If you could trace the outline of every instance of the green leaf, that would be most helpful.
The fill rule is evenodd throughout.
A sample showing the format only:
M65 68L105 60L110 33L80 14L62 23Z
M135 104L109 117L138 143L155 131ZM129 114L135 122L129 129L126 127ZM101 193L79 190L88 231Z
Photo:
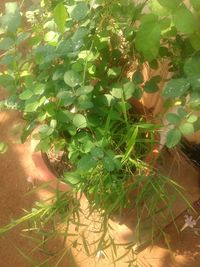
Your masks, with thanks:
M140 100L143 94L143 93L142 89L138 86L136 86L135 91L133 95L136 99Z
M88 35L88 29L85 27L82 27L78 28L72 37L73 44L74 42L75 44L82 41L84 37Z
M0 22L3 28L5 28L9 31L11 32L15 32L20 25L21 23L21 16L19 11L18 6L16 2L10 2L5 4L5 15L0 18Z
M87 127L87 121L85 117L86 116L84 116L81 114L76 114L73 119L73 123L75 127L76 126L78 128L83 128Z
M195 87L198 92L200 85L200 58L199 56L195 56L188 59L187 59L184 65L184 71L188 78L188 79L193 87L194 89Z
M77 89L76 91L77 95L83 95L91 93L93 91L94 87L90 85L86 86L84 86Z
M3 65L9 65L13 63L14 61L15 63L15 56L10 54L7 54L0 59L0 64Z
M42 140L41 139L38 145L36 146L35 151L41 151L45 153L50 150L51 144L49 138L46 138Z
M29 89L24 90L19 96L19 99L24 100L26 100L33 96L33 92Z
M127 82L127 83L123 85L124 92L125 98L125 100L127 100L131 98L132 97L133 97L135 90L136 87L134 83L132 82Z
M89 153L94 146L93 142L89 139L91 138L85 138L85 140L83 144L82 145L81 151L84 153Z
M195 11L200 11L200 1L198 0L190 0L191 3Z
M8 148L7 144L3 142L0 142L0 154L2 154L6 152Z
M196 32L189 37L192 47L196 50L199 51L200 49L200 32Z
M198 120L198 116L193 114L192 114L188 117L187 122L192 123L196 122Z
M167 134L166 145L168 148L171 148L175 146L180 142L181 138L181 134L180 130L176 129L174 129L170 130Z
M58 33L54 31L50 31L46 33L44 37L44 39L46 42L53 43L57 43L58 39Z
M1 75L0 76L0 85L4 87L6 90L13 91L16 89L15 81L13 77L9 75L5 74Z
M159 0L151 0L149 1L149 5L150 7L152 12L157 15L162 16L168 16L169 14L169 12L167 8L159 3Z
M22 42L28 39L31 35L29 32L23 32L19 34L16 41L16 45L18 45Z
M93 168L96 167L96 161L91 157L93 156L87 155L86 155L82 157L79 161L77 165L77 167L78 171L85 172L87 172Z
M75 97L73 93L74 92L68 91L61 91L63 92L59 92L57 96L58 98L62 100L63 105L67 107L74 103L75 101Z
M12 38L8 37L4 38L0 43L0 50L6 50L13 46L14 44L14 40Z
M184 71L187 76L187 77L191 78L200 77L200 58L199 56L195 56L193 57L189 57L191 58L187 59L184 65Z
M57 121L54 119L53 118L50 122L50 127L54 129L55 129L57 125Z
M154 93L158 91L159 89L158 85L156 80L152 78L152 79L146 82L144 87L144 91L148 93Z
M184 107L180 106L177 110L178 114L181 118L181 119L185 118L188 114L185 109Z
M71 115L69 111L65 110L58 110L56 113L56 117L55 117L57 121L61 122L66 124L67 123L70 121L70 115Z
M84 19L87 15L89 10L88 5L84 2L80 2L79 4L78 2L72 11L71 14L71 18L75 20L80 21Z
M186 135L190 135L194 133L195 132L194 127L194 125L192 123L186 122L187 123L183 123L182 126L181 124L179 128L182 134Z
M82 241L84 249L88 257L89 256L90 258L90 249L89 251L90 245L89 246L88 242L84 235L84 231L82 235L81 238L82 236Z
M33 112L37 110L37 109L40 105L39 101L33 101L35 102L30 102L26 103L24 111L27 112Z
M71 87L75 87L81 83L81 79L80 75L76 72L72 70L68 70L70 71L65 72L64 76L64 80L67 85Z
M194 33L197 29L198 31L198 24L195 16L193 15L189 9L187 9L185 5L181 5L176 11L173 15L172 18L173 22L175 26L181 33L190 34Z
M83 109L83 110L92 108L94 106L90 99L91 98L86 95L82 95L78 97L77 105L78 109Z
M192 93L190 97L189 103L189 107L192 109L196 110L200 110L200 92L196 91Z
M181 119L181 117L174 113L167 113L166 118L167 119L169 123L173 124L177 124L180 123Z
M63 177L64 182L68 183L72 185L75 185L79 183L80 181L80 177L77 173L73 172L66 172L68 173L64 173L64 179Z
M162 6L169 9L175 10L180 4L181 2L182 4L182 0L158 0L158 1L160 4Z
M112 96L114 96L116 98L121 99L122 97L122 95L123 91L121 87L113 87L111 91Z
M157 18L157 16L153 17L152 17L150 21L146 19L144 19L136 35L135 44L137 50L142 53L147 60L151 61L157 57L159 50L160 46L161 26Z
M19 10L18 11L18 6L17 2L9 2L5 4L5 13L8 14L15 14L17 10L18 12Z
M102 159L103 165L106 170L110 172L114 171L115 167L115 163L113 159L110 157L107 156Z
M79 63L80 62L75 62L72 66L72 70L76 72L81 72L85 69L84 68L83 64Z
M91 151L91 154L94 158L101 159L104 157L104 152L102 148L98 147L94 147Z
M65 24L67 17L67 13L65 7L62 3L58 3L54 9L53 14L54 20L57 25L60 32L63 33L64 33L65 29Z
M54 133L54 128L51 127L45 124L44 124L39 127L39 131L43 138L45 137L46 138L48 136L52 135L53 131Z
M121 68L119 67L112 67L114 68L109 68L108 72L107 73L108 77L112 79L113 78L117 77L120 73L121 72Z
M35 95L41 95L45 90L45 84L41 83L37 83L33 88L33 91Z
M167 98L171 98L180 97L186 93L190 86L190 84L187 79L181 78L177 78L179 79L173 79L168 82L165 87L163 93L163 97Z
M134 83L135 82L136 84L140 84L143 83L143 76L141 72L140 71L136 71L133 75L132 79Z
M58 69L56 70L55 71L53 74L52 79L54 81L56 81L63 77L63 73L60 69Z

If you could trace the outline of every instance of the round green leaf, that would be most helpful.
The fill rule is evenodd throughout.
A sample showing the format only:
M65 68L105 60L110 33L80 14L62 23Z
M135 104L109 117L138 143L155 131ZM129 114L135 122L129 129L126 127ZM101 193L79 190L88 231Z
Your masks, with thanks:
M68 70L70 71L65 72L64 76L64 80L67 85L71 87L74 87L80 84L81 80L81 79L80 75L76 72L72 70Z
M69 106L74 103L75 99L75 98L74 94L70 91L62 91L58 93L57 97L62 100L63 103L66 107Z
M196 122L198 120L198 116L193 114L189 116L187 120L187 122L192 123Z
M91 93L93 91L94 87L90 85L86 86L84 86L77 89L76 93L79 95L85 95Z
M115 169L115 164L113 159L109 157L105 156L107 157L103 158L103 160L102 160L104 168L108 171L111 172Z
M190 86L190 84L187 79L181 78L177 79L173 79L168 82L165 87L163 92L163 96L167 98L172 98L179 97L186 93Z
M5 14L3 17L1 14L1 26L4 28L9 29L7 30L13 33L16 32L17 28L20 26L21 22L21 17L17 2L7 2L9 3L5 3Z
M180 4L181 2L182 4L182 0L158 0L158 1L160 4L162 6L169 9L175 10Z
M169 123L174 124L176 124L180 123L181 119L180 116L176 115L178 114L173 113L169 113L166 115L166 119L167 119Z
M134 83L135 82L136 84L140 84L143 83L143 76L141 72L140 71L136 71L133 75L132 79Z
M80 2L79 4L78 2L72 11L71 14L71 18L78 21L82 20L87 16L89 9L86 3L84 2Z
M86 95L82 95L78 97L77 105L78 109L85 110L85 109L89 109L93 107L93 103L91 102L89 97Z
M59 80L61 77L62 79L63 73L61 70L58 69L53 73L52 80L54 81Z
M198 56L193 56L195 57L191 57L187 59L184 65L184 71L188 78L193 78L200 77L200 57Z
M188 9L187 9L185 5L181 5L176 11L172 17L173 21L173 22L175 26L178 30L179 31L186 34L191 34L195 32L198 28L198 24L195 15Z
M104 152L102 148L98 147L94 147L91 151L91 153L94 158L101 159L104 157Z
M75 127L76 126L78 128L83 128L87 127L87 121L85 117L86 116L84 116L81 114L76 114L73 119L73 123Z
M194 133L195 129L194 131L194 125L192 123L186 122L187 123L183 123L179 128L182 134L186 135L190 135Z
M179 116L181 117L181 119L185 118L188 114L185 109L184 107L180 106L177 111Z
M158 84L157 86L157 81L156 81L152 79L146 82L144 87L144 91L148 93L154 93L158 91L159 89Z
M181 134L180 130L176 129L174 129L170 130L167 134L166 145L168 148L171 148L175 146L180 142L181 138Z
M44 37L44 40L47 42L57 42L58 38L58 33L53 31L50 31L46 33Z
M0 41L0 50L6 50L10 48L10 47L14 45L14 40L12 38L8 37L4 38L4 39Z
M91 155L86 155L82 157L79 161L77 167L78 171L85 172L87 172L96 166L96 162L92 157Z

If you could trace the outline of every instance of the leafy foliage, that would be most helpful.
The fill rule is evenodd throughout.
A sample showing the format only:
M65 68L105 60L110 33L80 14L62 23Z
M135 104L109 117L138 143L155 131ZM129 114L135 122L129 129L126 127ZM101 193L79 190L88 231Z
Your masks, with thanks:
M142 65L147 64L153 69L157 69L160 62L167 61L174 75L166 84L162 94L164 100L172 105L179 103L179 107L176 113L169 113L166 118L171 128L167 133L166 144L170 149L179 143L182 135L192 134L196 130L199 119L193 112L200 109L200 74L199 11L198 1L191 0L191 7L186 6L181 0L153 0L140 3L130 0L93 0L45 1L19 10L17 3L6 3L5 13L0 19L0 48L1 54L0 63L3 67L0 77L0 84L11 92L12 98L11 104L21 111L27 124L22 137L23 141L37 126L38 132L35 136L39 141L37 149L46 152L53 148L55 152L64 151L71 168L61 179L72 185L74 194L81 192L87 196L90 206L91 212L99 211L103 219L112 217L118 212L131 207L129 196L136 188L141 188L141 192L132 200L140 209L144 201L150 201L149 218L157 214L160 202L169 203L164 186L168 181L161 179L157 171L145 162L145 157L149 154L156 143L154 136L159 126L150 124L138 108L131 105L133 99L137 103L145 93L153 94L158 91L162 79L159 75L145 81ZM85 236L82 236L86 252L90 254ZM3 143L0 150L4 150Z

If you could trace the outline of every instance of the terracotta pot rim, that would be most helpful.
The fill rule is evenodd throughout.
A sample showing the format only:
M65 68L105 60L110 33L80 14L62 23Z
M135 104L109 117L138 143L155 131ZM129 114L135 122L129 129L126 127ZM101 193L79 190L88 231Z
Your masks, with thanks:
M43 182L50 183L50 187L56 190L58 189L63 192L64 191L71 191L72 189L70 185L59 180L56 176L50 169L48 165L45 161L44 158L43 153L40 151L35 151L36 145L37 147L38 142L37 140L31 139L31 154L33 162Z

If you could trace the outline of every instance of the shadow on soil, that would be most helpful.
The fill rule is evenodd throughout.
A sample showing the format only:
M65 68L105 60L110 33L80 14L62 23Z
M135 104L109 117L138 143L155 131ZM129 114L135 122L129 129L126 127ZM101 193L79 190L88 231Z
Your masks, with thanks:
M46 190L41 190L27 196L24 195L34 187L33 183L39 178L31 159L29 142L23 145L19 143L19 132L22 121L18 113L10 111L12 112L0 112L0 140L6 142L8 146L8 151L4 154L0 154L0 227L2 227L9 223L13 219L19 218L26 213L22 210L31 210L35 202L49 197L49 192ZM0 239L0 267L14 267L45 266L54 267L59 259L58 251L63 252L65 248L62 241L59 239L54 240L48 244L48 253L42 249L42 246L35 250L37 244L21 235L26 233L21 231L28 226L26 222L24 224L15 228L2 237ZM63 266L68 267L72 266L67 256L66 255L58 266L61 267ZM49 258L49 263L47 264L39 265L43 262ZM32 263L28 260L32 258ZM3 94L0 94L1 100Z

